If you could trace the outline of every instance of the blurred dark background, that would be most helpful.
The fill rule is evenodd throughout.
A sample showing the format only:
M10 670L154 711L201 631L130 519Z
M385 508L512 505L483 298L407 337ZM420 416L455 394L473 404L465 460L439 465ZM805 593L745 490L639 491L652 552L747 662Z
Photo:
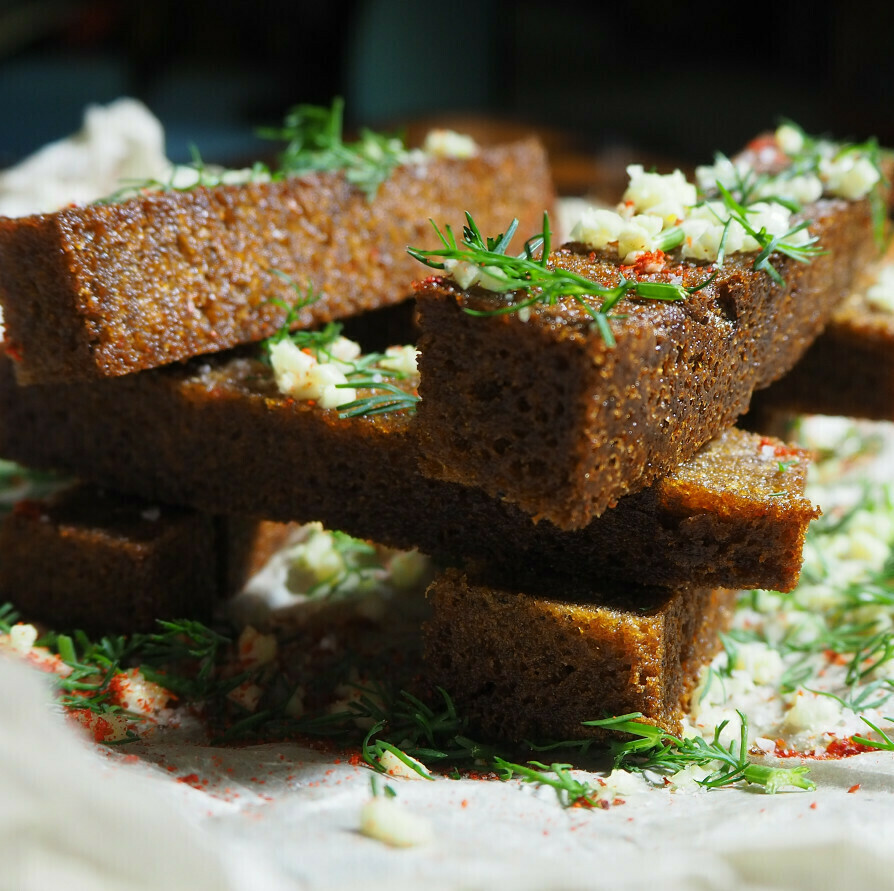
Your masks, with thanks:
M587 157L618 157L630 151L686 163L710 160L714 149L733 152L758 131L771 127L784 114L811 131L858 138L874 135L894 145L894 54L891 49L894 3L867 8L843 4L702 4L691 14L681 5L638 0L607 6L567 0L559 5L532 0L458 0L436 3L365 0L331 3L273 0L201 0L197 2L101 0L0 0L0 111L3 121L0 166L8 165L46 142L78 129L84 105L130 95L142 99L167 126L169 156L184 161L194 143L206 160L232 164L270 150L253 136L254 127L278 122L286 108L297 102L328 103L336 93L346 97L348 122L386 127L442 117L544 130L553 152L566 162L570 187L588 182Z

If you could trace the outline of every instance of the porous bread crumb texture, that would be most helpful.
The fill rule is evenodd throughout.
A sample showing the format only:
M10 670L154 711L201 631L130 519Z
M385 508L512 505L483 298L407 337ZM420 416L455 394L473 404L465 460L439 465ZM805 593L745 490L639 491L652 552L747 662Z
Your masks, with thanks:
M864 294L868 281L864 280L839 306L825 330L790 372L777 382L755 394L752 405L755 412L839 415L874 420L894 420L894 315L871 305ZM887 252L882 262L888 265L894 264L894 244Z
M752 402L752 411L771 415L775 413L820 414L884 421L894 420L894 326L886 333L882 331L863 331L851 325L846 326L830 326L790 373L767 389L755 393Z
M321 173L277 182L151 193L115 204L67 208L57 213L20 219L0 219L0 287L9 353L16 357L20 383L119 375L265 338L281 327L286 311L276 300L292 304L311 287L319 299L301 311L300 324L304 327L406 299L424 268L406 253L406 246L435 247L438 243L428 218L460 229L468 209L488 231L501 231L517 216L526 232L537 230L554 197L545 153L536 139L505 146L486 148L471 160L436 159L397 168L371 202L339 173ZM298 295L280 275L290 276L298 288Z
M603 729L583 727L581 722L638 711L650 722L676 734L699 670L719 646L717 632L729 626L735 597L734 592L702 588L660 593L654 589L637 594L628 591L626 599L566 593L559 597L472 581L457 570L447 570L427 590L434 614L425 627L425 658L432 682L445 688L474 726L487 736L510 741L595 738L607 735ZM639 596L648 607L636 610L632 605Z
M65 469L87 479L162 502L188 504L207 512L267 517L276 520L313 521L398 548L414 547L449 560L484 559L509 569L519 564L539 572L586 578L596 575L664 585L687 583L789 589L797 582L805 528L817 510L803 497L805 460L780 475L772 446L768 457L758 438L732 430L654 486L627 499L582 530L567 534L545 520L537 524L515 506L487 496L478 489L426 479L419 472L413 419L399 414L350 419L276 394L267 368L251 358L221 357L90 384L16 386L8 360L0 362L0 455L37 467Z
M867 202L822 201L810 208L814 232L827 252L806 265L773 256L786 287L750 269L751 258L729 258L713 284L677 303L625 299L615 311L626 318L611 323L618 346L609 348L580 307L567 297L552 307L534 307L527 322L514 312L485 318L470 316L464 309L491 310L503 299L480 291L463 292L445 280L431 280L417 290L421 381L418 420L424 472L429 476L482 488L490 494L513 502L536 519L549 519L562 529L578 529L629 493L639 490L692 456L702 444L731 425L748 406L753 390L767 385L792 367L823 327L859 269L869 261L874 250ZM605 284L615 284L618 266L572 245L553 254L552 263ZM683 283L692 287L707 279L711 268L680 264Z
M0 525L0 599L11 601L28 620L45 621L57 627L81 628L91 632L128 632L156 630L158 618L192 618L209 621L215 601L236 592L286 538L288 526L251 519L214 517L191 509L164 505L87 486L73 486L46 500L20 502Z

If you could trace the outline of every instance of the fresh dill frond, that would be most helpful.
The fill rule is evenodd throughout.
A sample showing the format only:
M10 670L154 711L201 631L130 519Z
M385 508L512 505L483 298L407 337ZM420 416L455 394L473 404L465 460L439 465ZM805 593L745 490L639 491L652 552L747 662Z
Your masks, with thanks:
M790 240L793 236L809 227L809 221L802 221L782 235L770 235L763 226L757 231L747 219L748 211L723 184L717 181L716 186L728 215L727 219L737 223L762 247L752 263L752 270L765 272L778 284L784 286L784 279L770 261L771 255L775 253L782 254L800 263L809 263L813 258L827 252L817 246L818 237L814 236L803 242L794 242Z
M343 171L347 180L361 190L372 201L378 189L390 176L396 167L406 162L410 156L400 136L380 134L366 128L362 129L358 141L346 143L343 138L343 122L344 100L340 97L335 97L330 108L308 105L297 105L286 114L283 127L260 130L260 135L266 138L285 140L287 144L280 157L278 176L300 176L315 172Z
M720 741L720 737L728 722L724 721L717 726L710 742L699 736L679 738L651 725L638 722L639 714L632 714L596 721L584 722L584 726L608 728L634 736L630 741L610 741L609 746L616 767L634 771L649 771L671 776L690 765L716 769L698 784L709 789L721 788L743 782L762 787L765 792L772 794L787 786L812 791L816 785L805 776L810 771L808 767L786 768L771 767L751 762L747 757L748 737L747 718L738 711L740 722L740 735L726 747Z
M894 738L864 716L861 716L861 720L880 736L881 740L876 740L856 735L852 737L852 741L858 744L870 747L875 749L894 752ZM894 718L885 716L884 720L894 724Z
M294 106L286 115L282 126L258 129L258 135L264 138L286 142L277 167L273 169L263 162L256 162L249 168L237 170L206 164L195 147L191 146L192 159L188 164L173 164L166 179L151 178L125 180L120 188L94 203L101 204L117 203L150 192L190 191L194 188L276 181L317 172L343 172L346 179L372 200L380 187L391 175L396 167L408 162L414 156L407 149L401 136L383 134L364 128L355 142L345 142L343 138L343 99L337 96L330 107L307 105Z
M618 285L610 288L567 270L549 265L551 231L548 214L544 214L542 232L526 241L522 253L512 256L507 253L509 243L518 226L518 221L514 220L505 233L495 238L484 238L471 215L467 213L460 247L449 224L442 231L433 220L433 226L441 244L441 248L430 250L408 248L408 253L426 266L455 275L458 271L469 274L470 283L479 277L487 290L502 294L516 294L521 291L528 295L492 310L475 310L467 307L463 310L470 315L485 317L517 312L535 305L553 306L561 297L570 297L591 317L593 328L600 333L609 347L617 345L609 324L612 311L624 296L671 302L682 300L702 287L690 288L670 283L642 282L620 275ZM533 253L542 246L539 258Z
M397 412L414 413L420 400L418 395L389 382L372 379L355 381L349 377L349 383L336 385L343 388L366 389L372 391L370 395L362 397L339 406L339 417L343 419Z
M562 807L590 807L599 806L598 799L599 786L576 778L570 774L573 765L566 763L553 763L548 765L538 761L530 761L524 765L508 761L498 756L494 758L493 765L501 779L507 780L517 776L527 783L551 787L555 792Z
M287 339L292 341L298 349L311 351L318 360L321 353L328 355L327 348L341 335L342 325L336 322L330 322L321 330L292 330L300 322L302 310L318 302L322 296L322 292L314 290L312 282L308 281L304 291L288 274L274 268L271 272L287 284L296 293L296 299L290 303L275 297L268 302L283 310L285 314L280 328L272 335L262 342L262 357L268 365L270 353L273 346Z

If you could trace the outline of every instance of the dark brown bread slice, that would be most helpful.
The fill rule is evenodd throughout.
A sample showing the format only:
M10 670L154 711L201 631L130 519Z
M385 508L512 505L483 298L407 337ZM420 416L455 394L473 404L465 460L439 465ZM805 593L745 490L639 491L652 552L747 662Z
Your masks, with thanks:
M580 528L630 492L635 492L690 458L703 443L731 425L747 409L753 391L779 378L794 365L822 329L855 275L875 254L868 202L821 201L804 212L826 253L806 265L773 255L786 286L776 285L766 273L752 271L753 255L733 255L711 285L678 303L626 299L615 310L622 318L611 323L618 346L609 348L584 311L567 297L553 307L532 306L529 320L517 313L474 317L465 308L488 311L505 305L505 297L476 289L466 293L448 280L431 278L417 288L421 382L418 418L424 472L433 477L479 487L565 529ZM554 252L551 263L605 284L616 284L619 266L572 244ZM704 282L712 268L672 261L669 270L690 287ZM668 272L644 277L660 281Z
M190 618L208 620L215 602L236 592L285 541L293 526L262 521L216 517L194 510L155 503L89 486L74 486L46 500L21 501L0 525L0 598L13 603L26 620L42 621L56 628L82 628L92 633L147 631L157 628L156 619Z
M546 572L609 576L662 584L702 583L789 590L798 580L804 532L817 511L803 496L806 462L803 453L788 454L783 445L732 431L652 488L625 500L583 530L567 535L545 521L537 524L512 505L490 498L477 489L426 479L419 474L414 418L401 414L352 419L276 394L268 368L252 358L219 358L90 384L16 387L8 360L0 365L0 455L43 468L63 468L115 488L170 503L188 504L211 513L261 515L274 520L320 521L332 528L398 548L418 547L429 554L457 558L478 557ZM776 449L799 462L781 472Z
M789 373L777 382L755 394L752 404L752 411L764 413L810 413L847 416L876 420L894 420L894 314L874 306L867 300L865 291L874 280L872 273L839 305L826 329ZM894 264L894 247L891 247L880 265L873 270L877 273L882 265Z
M607 732L582 726L583 721L640 711L647 721L676 734L700 668L719 649L718 632L729 626L736 592L706 588L596 593L594 587L558 588L541 580L518 588L470 579L458 570L448 570L437 578L426 592L434 612L425 629L425 657L431 681L443 687L474 725L489 736L510 741L598 738Z
M322 297L301 311L302 327L406 299L420 267L406 253L407 244L437 245L429 217L461 225L468 209L500 230L515 216L533 230L552 203L553 191L545 152L536 139L485 149L469 160L434 159L397 168L371 201L339 173L322 173L278 182L152 193L116 204L67 208L55 214L0 220L0 300L4 310L8 351L16 360L21 383L119 375L265 338L282 326L285 310L271 299L296 302L296 293L275 271L289 275L303 293L308 284Z

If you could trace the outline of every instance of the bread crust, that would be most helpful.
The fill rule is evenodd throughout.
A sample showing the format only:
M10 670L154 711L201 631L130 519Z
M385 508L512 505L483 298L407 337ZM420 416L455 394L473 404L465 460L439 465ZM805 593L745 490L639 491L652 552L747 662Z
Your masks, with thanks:
M19 383L116 376L266 338L282 326L286 312L279 300L291 305L310 288L320 299L301 310L299 326L307 327L406 299L420 267L406 253L407 244L437 246L429 217L461 227L468 209L498 230L518 216L527 228L537 228L555 198L545 151L531 139L483 150L470 160L434 159L397 168L371 201L339 173L321 173L274 182L149 193L117 203L70 207L53 214L0 220L0 298L5 316L7 352L15 358ZM299 295L281 276L292 278Z
M509 568L519 565L560 576L598 576L669 585L691 582L788 590L797 582L805 529L819 511L803 496L806 454L733 430L651 488L627 499L584 529L567 534L545 520L537 524L515 506L487 496L480 489L428 479L419 472L415 419L402 413L350 419L276 393L268 368L251 358L219 357L90 384L16 386L8 359L0 364L0 455L40 468L59 468L104 485L167 503L190 505L210 513L262 516L277 521L313 521L394 547L412 548L450 559L479 558ZM786 462L797 461L780 473L778 449Z
M0 597L13 603L26 620L45 622L54 628L80 628L92 633L154 631L159 619L210 619L215 602L236 593L286 540L294 526L243 518L216 517L188 508L174 507L85 485L74 485L47 499L20 501L0 525Z
M561 595L543 593L544 579L521 588L469 577L455 569L439 575L426 592L434 613L426 625L424 655L431 681L445 689L474 727L490 738L512 741L604 738L611 732L581 724L608 716L641 712L645 721L677 734L700 669L719 648L718 632L728 628L734 607L736 592L706 588L618 593L596 587L563 589Z
M786 285L775 284L767 273L752 271L753 256L736 254L726 262L713 283L678 303L625 299L616 306L612 327L617 344L613 349L591 325L589 316L569 297L552 306L534 306L528 319L515 313L477 317L463 311L495 309L504 299L478 289L463 291L447 279L428 279L417 291L421 380L418 419L424 472L431 477L478 487L564 529L579 529L630 493L636 492L672 470L747 410L752 393L788 372L821 331L854 278L875 253L868 201L823 200L804 211L826 253L805 264L773 256ZM605 285L617 284L618 264L579 245L567 245L554 253L550 262ZM711 268L671 260L670 269L688 287L706 281Z

